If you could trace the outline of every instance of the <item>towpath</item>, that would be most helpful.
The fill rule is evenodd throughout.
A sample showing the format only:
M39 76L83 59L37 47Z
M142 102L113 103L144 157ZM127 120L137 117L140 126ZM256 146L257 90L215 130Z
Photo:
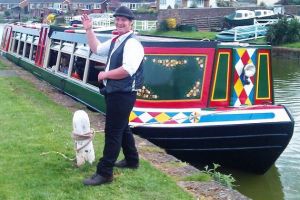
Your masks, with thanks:
M206 182L188 181L183 181L185 177L189 176L200 171L198 169L188 164L183 162L168 154L162 149L156 146L148 141L137 136L135 136L138 149L141 158L151 163L155 167L175 180L179 186L194 196L198 200L247 200L249 199L237 191L223 186L215 181ZM0 70L0 77L9 77L18 76L34 84L38 90L46 94L57 103L64 106L74 113L75 111L80 109L86 111L90 118L91 126L96 130L104 130L105 118L103 114L89 110L85 106L59 91L44 81L38 79L30 73L15 65L1 57L0 59L9 67L5 70Z

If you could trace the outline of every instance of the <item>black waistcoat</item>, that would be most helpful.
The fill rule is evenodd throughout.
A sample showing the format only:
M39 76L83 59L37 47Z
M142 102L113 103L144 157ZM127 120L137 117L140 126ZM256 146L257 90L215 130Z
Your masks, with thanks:
M137 71L131 76L130 75L122 79L117 80L109 79L107 81L104 93L108 93L107 94L115 92L127 92L136 91L136 90L141 88L143 83L143 61L141 61L141 63ZM110 58L110 61L109 70L112 70L122 66L123 62L123 55L124 47L128 39L132 38L133 33L127 37L113 53L111 53L114 46L114 42L112 42L109 54Z

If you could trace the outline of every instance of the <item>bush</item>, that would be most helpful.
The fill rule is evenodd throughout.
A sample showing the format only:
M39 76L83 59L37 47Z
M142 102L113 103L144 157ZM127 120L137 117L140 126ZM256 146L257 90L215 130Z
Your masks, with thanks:
M281 45L279 44L287 43L296 42L300 40L300 23L295 19L293 19L289 21L285 18L280 20L279 19L278 23L271 25L268 30L266 36L266 40L272 44L275 45Z
M4 10L4 15L7 17L11 16L10 15L10 13L7 9L5 12Z
M161 31L168 31L169 30L168 25L166 20L164 20L160 22L158 30Z
M180 24L182 25L179 25L175 28L179 31L186 32L193 32L197 31L197 27L195 25L185 24Z
M141 13L141 14L148 13L148 14L157 13L156 9L154 9L148 6L144 6L140 7L134 12L138 14Z
M169 30L175 29L176 27L176 19L174 18L168 18L167 20L166 18L167 25Z

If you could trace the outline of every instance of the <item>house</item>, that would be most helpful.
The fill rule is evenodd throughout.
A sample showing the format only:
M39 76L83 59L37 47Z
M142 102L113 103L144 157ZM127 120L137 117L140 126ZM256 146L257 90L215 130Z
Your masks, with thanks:
M257 0L257 5L259 5L259 6L263 4L267 6L274 6L277 2L278 4L279 0Z
M21 0L0 0L0 11L4 11L10 9L11 9L18 6L20 1Z
M0 0L0 9L4 11L5 10L9 10L13 8L20 7L21 7L25 10L26 8L31 15L36 16L40 16L41 13L46 13L55 11L58 12L65 12L74 11L78 12L87 11L94 13L99 13L107 11L107 1L109 0ZM25 6L22 6L24 2L26 2Z
M143 7L146 8L156 8L156 0L110 0L108 3L109 10L113 11L120 6L125 6L131 9L132 10L138 10L138 9Z
M160 5L159 9L177 8L193 8L210 7L216 7L216 0L160 0Z

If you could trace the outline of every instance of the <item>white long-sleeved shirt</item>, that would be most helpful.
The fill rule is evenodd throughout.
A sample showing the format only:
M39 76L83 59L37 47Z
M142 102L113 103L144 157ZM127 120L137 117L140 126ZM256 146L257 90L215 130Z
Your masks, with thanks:
M131 76L136 72L139 67L140 63L141 63L144 56L144 49L140 42L134 38L129 38L131 39L128 39L124 47L123 56L123 61L122 65L123 69L127 71L127 73ZM97 54L105 56L109 56L108 55L111 43L113 39L111 39L97 46ZM131 31L127 33L120 36L116 39L114 48L113 49L111 54L115 53L114 52L120 45L129 35L133 33L133 31ZM110 59L109 57L106 67L105 71L109 71ZM105 86L106 84L106 80L104 80L103 82Z

